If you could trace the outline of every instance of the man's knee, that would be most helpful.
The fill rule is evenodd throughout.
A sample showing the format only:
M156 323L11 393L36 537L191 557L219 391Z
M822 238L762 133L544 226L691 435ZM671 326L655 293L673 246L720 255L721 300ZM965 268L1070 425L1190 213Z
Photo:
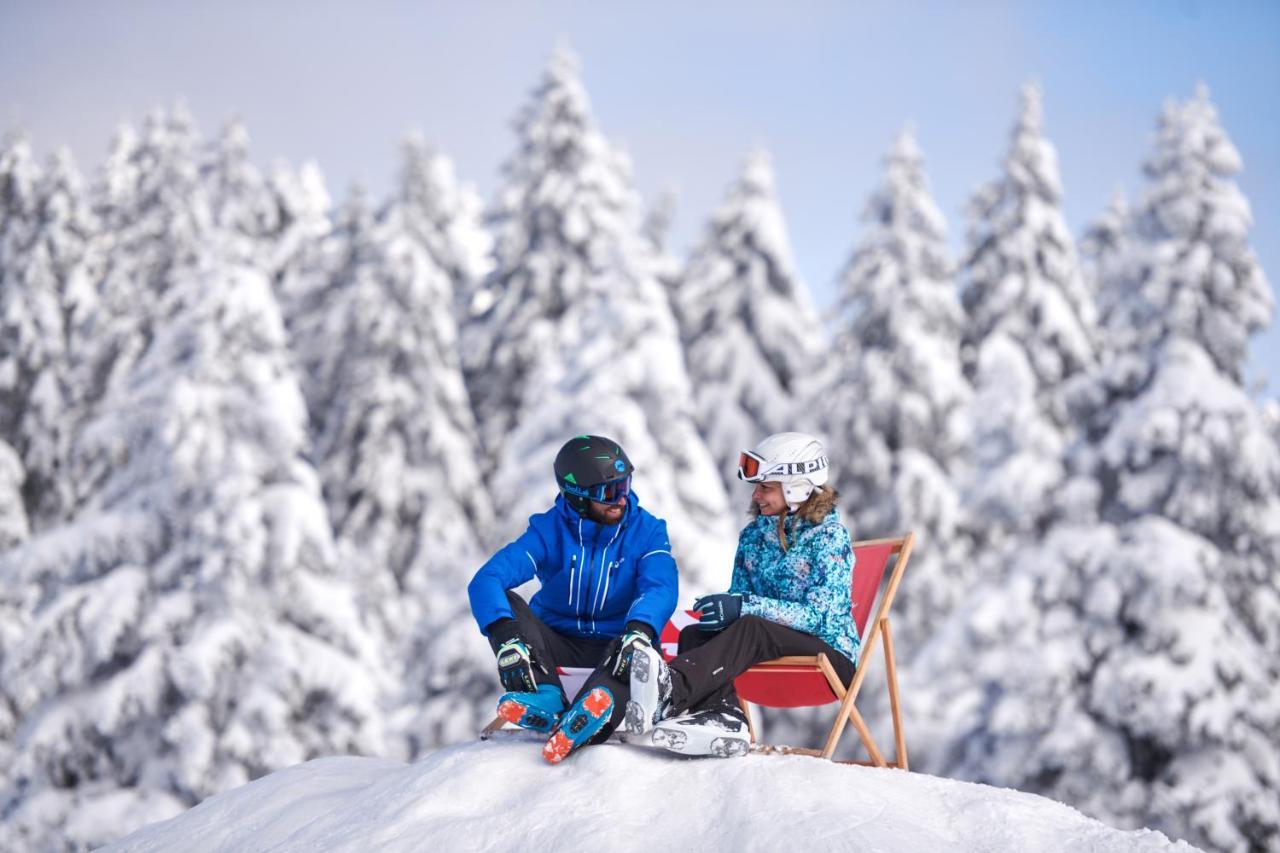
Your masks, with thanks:
M512 590L507 590L505 594L513 615L517 622L522 624L522 626L528 627L528 623L532 622L535 617L528 603L522 597Z

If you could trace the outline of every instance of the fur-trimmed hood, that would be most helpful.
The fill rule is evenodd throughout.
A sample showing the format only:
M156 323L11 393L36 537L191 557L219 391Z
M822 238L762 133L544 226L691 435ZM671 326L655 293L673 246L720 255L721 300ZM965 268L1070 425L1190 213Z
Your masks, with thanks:
M818 487L797 509L795 515L806 521L816 524L821 523L837 505L839 495L836 490L825 487Z

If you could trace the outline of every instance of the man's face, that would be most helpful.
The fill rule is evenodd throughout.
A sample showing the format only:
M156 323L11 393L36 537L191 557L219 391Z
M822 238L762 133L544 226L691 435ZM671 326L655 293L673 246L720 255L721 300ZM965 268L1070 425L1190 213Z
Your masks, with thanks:
M587 514L588 518L594 522L606 525L615 525L621 521L625 512L625 503L611 504L591 501Z

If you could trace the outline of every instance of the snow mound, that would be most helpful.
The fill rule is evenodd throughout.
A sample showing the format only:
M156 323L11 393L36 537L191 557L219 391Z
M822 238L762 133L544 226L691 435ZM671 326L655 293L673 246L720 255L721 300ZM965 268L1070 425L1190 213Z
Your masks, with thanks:
M735 760L685 759L637 746L612 745L584 750L556 768L544 763L534 742L506 740L445 748L412 765L381 759L347 757L316 759L211 798L179 816L144 828L106 849L113 851L218 850L325 851L416 850L463 851L644 851L693 847L706 850L781 851L802 842L806 850L1010 851L1190 851L1196 849L1151 830L1128 832L1113 829L1057 802L1024 793L910 773L833 764L806 757L753 755Z

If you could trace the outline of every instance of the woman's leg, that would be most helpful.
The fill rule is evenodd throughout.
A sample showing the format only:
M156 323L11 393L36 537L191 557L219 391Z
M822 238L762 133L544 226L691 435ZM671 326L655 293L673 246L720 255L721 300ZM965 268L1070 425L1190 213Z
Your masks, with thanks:
M743 616L719 633L708 633L691 626L681 632L679 643L680 653L669 665L672 672L672 714L712 707L737 707L738 699L733 684L734 679L755 664L786 655L814 655L825 652L840 679L847 683L852 677L855 668L848 659L818 637L754 616Z

